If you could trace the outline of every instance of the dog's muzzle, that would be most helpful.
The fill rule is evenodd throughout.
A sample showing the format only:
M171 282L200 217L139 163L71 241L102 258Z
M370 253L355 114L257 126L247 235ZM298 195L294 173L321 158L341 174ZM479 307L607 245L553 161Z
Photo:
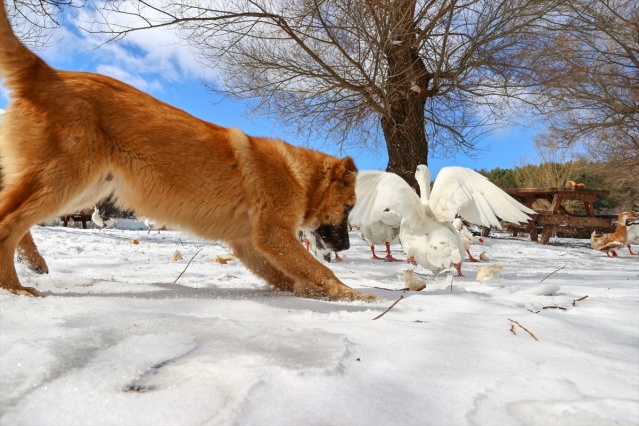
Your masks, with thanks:
M342 251L350 248L350 243L348 229L348 221L347 218L337 226L330 224L323 224L315 230L317 233L328 248L334 251Z

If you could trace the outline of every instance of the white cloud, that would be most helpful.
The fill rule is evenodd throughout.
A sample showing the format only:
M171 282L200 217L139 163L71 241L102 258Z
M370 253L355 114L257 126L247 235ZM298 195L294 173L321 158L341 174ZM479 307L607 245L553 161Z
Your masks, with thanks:
M52 32L52 38L58 42L37 53L52 66L62 69L85 71L102 73L124 81L142 90L156 95L163 91L163 86L174 83L185 83L213 77L214 73L202 67L197 60L192 48L180 40L175 29L157 29L143 30L129 34L125 39L106 43L107 35L90 33L81 28L90 28L90 23L98 20L99 16L95 10L87 6L80 9L67 9L63 26ZM0 92L0 105L8 104L8 91L3 88Z
M94 34L84 31L80 31L78 42L94 53L104 55L103 61L114 63L132 73L145 74L157 74L162 79L169 81L180 81L203 78L207 72L197 60L194 53L187 43L180 40L176 29L170 28L139 30L128 34L124 39L115 42L103 43L108 39L108 35L102 34ZM86 7L79 10L73 24L77 27L99 29L90 23L104 19L94 9ZM108 19L113 22L127 18L123 15L114 16L110 15ZM137 25L133 22L125 22L124 24Z

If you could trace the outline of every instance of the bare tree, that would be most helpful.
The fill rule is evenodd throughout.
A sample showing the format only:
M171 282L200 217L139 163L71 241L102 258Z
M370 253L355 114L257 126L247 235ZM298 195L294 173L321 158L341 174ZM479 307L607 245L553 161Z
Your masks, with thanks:
M390 159L387 170L397 173L414 185L413 175L416 165L427 162L428 154L446 155L458 150L472 152L478 137L501 116L509 101L527 98L535 84L530 77L536 60L529 53L542 35L543 19L562 1L536 0L309 0L283 1L265 0L187 1L160 0L156 1L107 1L100 10L102 18L88 27L88 31L107 33L113 38L123 37L130 32L149 28L176 27L183 38L195 48L203 62L222 71L223 81L208 86L233 97L250 100L251 111L276 116L283 124L296 127L300 134L329 139L340 145L370 147L384 142Z
M52 30L60 26L57 17L61 10L65 7L83 7L85 0L14 0L6 2L7 11L9 19L13 24L17 35L24 42L32 48L36 49L45 48L54 43L51 38Z
M549 28L548 43L539 56L544 58L545 82L539 95L539 110L546 115L549 123L549 132L555 144L566 146L582 146L584 154L596 161L613 161L635 176L639 176L639 4L634 0L575 0L564 5L563 13L557 16L554 26Z

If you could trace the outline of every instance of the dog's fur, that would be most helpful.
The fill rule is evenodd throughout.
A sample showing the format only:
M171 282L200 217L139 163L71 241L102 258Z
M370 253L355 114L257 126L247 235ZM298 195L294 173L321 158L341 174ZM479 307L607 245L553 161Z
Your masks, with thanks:
M19 260L23 261L33 271L40 274L44 274L49 272L46 262L37 249L32 237L31 232L27 232L18 243L16 250ZM0 160L0 193L2 192L3 184L3 174ZM1 116L0 118L0 127L1 125Z
M228 241L235 254L247 267L274 287L306 297L327 297L333 300L374 300L375 296L356 292L339 281L331 270L315 259L297 241L296 230L330 230L345 229L349 209L354 205L356 168L351 158L338 159L316 151L293 146L279 140L247 136L238 129L227 129L195 118L117 80L96 74L55 70L24 46L13 33L0 0L0 75L12 95L0 131L0 158L4 174L4 186L0 195L0 287L17 294L38 295L37 290L20 285L12 259L18 243L34 224L54 216L91 205L113 192L121 205L171 226L189 230L210 239ZM334 248L338 250L349 247L346 233L346 241Z

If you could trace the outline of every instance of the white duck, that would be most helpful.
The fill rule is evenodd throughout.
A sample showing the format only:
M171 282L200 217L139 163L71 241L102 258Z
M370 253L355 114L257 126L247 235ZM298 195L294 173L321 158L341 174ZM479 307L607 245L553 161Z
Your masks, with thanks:
M453 227L459 232L466 252L471 262L479 262L479 260L473 257L469 250L472 243L483 243L483 239L480 237L474 235L464 224L461 218L456 218L453 222Z
M363 171L358 174L356 188L357 203L351 214L351 221L372 224L382 221L381 216L386 210L397 214L401 219L399 238L407 254L418 264L435 272L455 266L460 275L465 250L460 234L452 227L452 222L458 214L469 221L480 225L501 227L497 216L510 222L524 222L530 219L525 213L535 213L522 205L478 173L462 167L447 167L441 170L431 192L429 183L430 175L426 166L419 165L415 174L421 189L421 199L404 180L395 174L377 171Z
M116 220L109 218L102 218L98 209L97 205L93 205L94 211L91 217L92 220L95 225L99 227L99 230L115 225L117 223Z

